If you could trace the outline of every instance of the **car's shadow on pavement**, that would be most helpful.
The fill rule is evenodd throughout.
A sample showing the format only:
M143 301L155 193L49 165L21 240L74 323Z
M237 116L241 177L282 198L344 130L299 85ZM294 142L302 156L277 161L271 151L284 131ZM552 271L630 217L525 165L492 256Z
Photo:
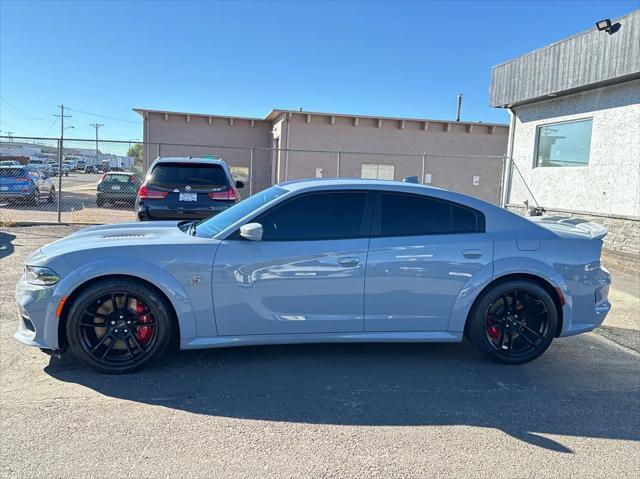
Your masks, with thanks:
M10 256L14 251L14 247L13 242L16 238L15 235L3 232L0 232L0 259Z
M593 336L557 340L542 358L526 365L508 366L493 363L478 355L466 344L371 344L252 347L173 353L156 365L137 373L120 376L102 375L82 366L72 358L52 359L45 371L54 378L91 388L106 396L183 410L198 414L261 420L343 425L400 426L450 425L495 428L530 444L558 452L571 453L571 449L547 435L563 435L640 441L638 357Z

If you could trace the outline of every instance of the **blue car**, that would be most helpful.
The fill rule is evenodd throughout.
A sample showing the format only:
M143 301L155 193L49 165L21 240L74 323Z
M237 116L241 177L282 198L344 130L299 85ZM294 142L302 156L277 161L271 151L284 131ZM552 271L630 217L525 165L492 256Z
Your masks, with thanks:
M202 221L161 221L89 227L39 249L29 257L15 293L20 317L16 338L23 343L48 350L70 350L78 359L106 373L120 373L134 370L161 356L172 339L185 349L251 345L326 342L459 342L465 337L482 352L498 362L517 364L533 360L546 350L554 338L588 332L602 323L610 308L608 297L610 275L599 263L605 228L577 218L542 217L532 220L469 196L416 184L370 180L317 179L285 183L260 192Z
M55 198L55 188L54 184L39 168L26 166L0 166L0 202L5 203L19 202L20 201L34 204L41 200L53 202Z

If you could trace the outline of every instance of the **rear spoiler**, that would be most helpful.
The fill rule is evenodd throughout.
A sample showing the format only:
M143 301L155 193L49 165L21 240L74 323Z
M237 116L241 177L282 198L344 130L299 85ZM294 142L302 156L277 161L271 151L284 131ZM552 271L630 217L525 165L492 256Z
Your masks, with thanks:
M532 221L551 230L556 230L579 233L595 240L604 238L608 232L608 228L597 223L595 223L585 219L574 217L548 216L543 216L539 217L533 217L527 218Z

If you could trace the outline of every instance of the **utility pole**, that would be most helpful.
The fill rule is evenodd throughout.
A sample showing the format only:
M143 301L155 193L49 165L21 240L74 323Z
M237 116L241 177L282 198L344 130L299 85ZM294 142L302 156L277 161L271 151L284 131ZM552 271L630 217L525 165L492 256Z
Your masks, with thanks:
M457 110L456 121L458 122L460 121L461 111L462 102L463 94L461 93L459 93L457 97Z
M64 127L64 119L72 117L69 115L64 115L64 105L62 104L58 106L62 109L60 115L53 115L56 117L60 117L61 121L61 132L59 144L58 172L58 202L57 200L58 214L57 219L59 224L61 221L62 197L62 186L63 164L63 153Z
M103 126L105 125L96 123L95 124L91 124L89 125L95 128L95 132L96 152L96 169L99 159L99 146L98 133L98 129Z
M6 136L8 136L9 142L12 142L12 137L14 133L13 131L5 131Z

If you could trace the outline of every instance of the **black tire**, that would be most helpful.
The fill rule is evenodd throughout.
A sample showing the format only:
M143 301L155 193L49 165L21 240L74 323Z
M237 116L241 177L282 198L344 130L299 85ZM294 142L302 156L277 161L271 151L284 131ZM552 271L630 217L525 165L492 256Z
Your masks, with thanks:
M104 207L105 201L101 199L97 199L96 202L97 207L101 208Z
M55 195L56 193L55 188L52 188L48 197L47 200L48 203L53 203L55 199Z
M166 298L151 287L134 279L108 279L94 283L80 293L71 306L67 317L66 328L67 342L72 353L82 362L102 372L112 374L121 374L133 371L159 358L165 351L170 342L172 334L172 310ZM142 303L142 311L136 308ZM142 331L146 332L144 337L140 335ZM135 309L130 309L133 303Z
M479 350L494 360L508 364L522 364L536 359L549 347L557 331L558 315L554 301L546 290L534 282L523 280L512 280L499 283L482 293L471 310L465 331L466 338Z
M36 188L32 194L27 200L27 204L32 205L37 205L38 201L40 198L40 193L39 189Z

